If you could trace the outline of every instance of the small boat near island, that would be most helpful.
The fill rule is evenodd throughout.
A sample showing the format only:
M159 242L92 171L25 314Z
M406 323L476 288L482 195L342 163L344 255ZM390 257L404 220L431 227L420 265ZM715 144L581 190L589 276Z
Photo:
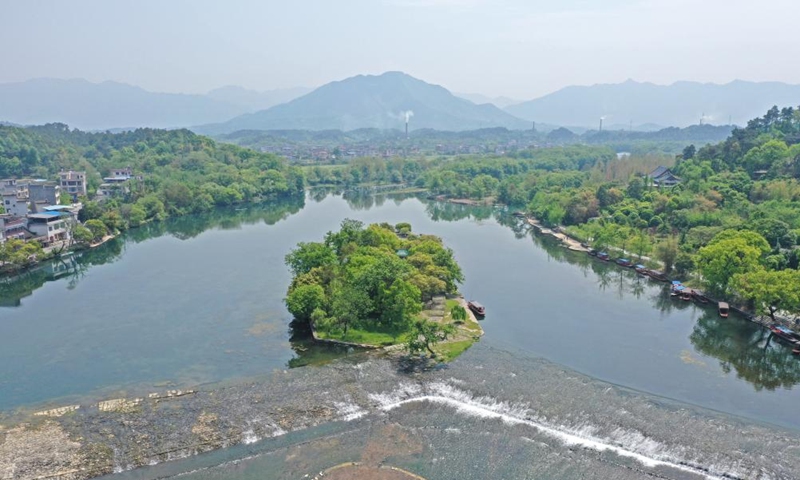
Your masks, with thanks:
M467 304L468 308L477 316L481 317L485 316L485 307L479 303L475 301L469 301Z
M719 302L718 305L718 310L720 317L724 318L728 318L730 308L727 302Z

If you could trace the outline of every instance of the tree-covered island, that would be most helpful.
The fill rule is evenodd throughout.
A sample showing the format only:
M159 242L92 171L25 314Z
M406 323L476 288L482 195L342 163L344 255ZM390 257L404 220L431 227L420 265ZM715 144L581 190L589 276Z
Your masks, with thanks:
M296 322L311 329L316 338L377 346L405 344L411 353L423 353L449 360L461 353L480 337L482 330L475 319L465 311L462 299L457 297L457 284L463 282L463 274L450 249L436 236L412 233L411 225L403 222L394 226L385 223L366 226L360 221L344 219L338 232L328 232L322 242L299 243L286 257L286 263L294 275L285 302Z

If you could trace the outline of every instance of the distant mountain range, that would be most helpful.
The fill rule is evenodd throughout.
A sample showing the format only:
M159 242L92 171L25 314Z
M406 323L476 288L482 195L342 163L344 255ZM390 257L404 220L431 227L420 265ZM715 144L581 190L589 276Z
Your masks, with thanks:
M604 118L604 130L625 130L656 131L665 126L683 127L699 123L744 125L750 119L761 115L774 105L781 107L800 105L800 86L774 82L734 81L724 85L689 82L679 82L666 86L630 81L617 84L567 87L538 99L514 104L515 100L504 97L492 98L477 94L453 94L441 86L433 85L400 72L389 72L376 76L357 76L330 83L316 89L296 88L259 92L235 86L222 87L205 94L154 93L135 86L114 82L93 83L85 80L36 79L17 83L0 84L0 122L25 125L59 122L84 130L116 130L143 127L166 128L190 127L199 133L216 135L242 130L352 130L366 128L403 130L407 114L411 130L429 128L441 131L462 131L497 127L526 130L535 122L537 130L545 132L563 125L577 133L599 128L600 117Z
M225 86L211 91L206 95L213 100L238 106L245 112L255 112L261 110L267 109L273 106L287 102L311 92L314 89L302 87L265 91L261 92L247 89L237 86Z
M457 97L441 86L430 84L400 72L388 72L377 76L361 75L329 83L308 94L272 108L251 114L246 114L220 124L194 127L195 132L210 134L223 134L241 130L264 130L287 129L318 130L351 130L363 128L394 129L404 129L407 115L410 129L430 128L440 130L458 131L494 127L504 127L512 129L528 128L528 122L519 119L490 104L477 105L465 99Z
M781 107L800 105L800 86L774 82L760 82L734 81L723 85L692 82L677 82L667 86L629 81L617 84L604 84L589 86L571 86L537 99L505 107L506 112L527 120L553 124L599 128L599 121L602 116L607 127L612 124L622 125L647 123L660 125L681 127L700 123L702 116L703 123L744 125L748 120L762 115L775 104Z
M466 99L476 104L485 104L487 103L492 104L500 108L505 108L515 104L522 103L522 101L503 96L495 97L490 97L485 95L473 93L455 93L456 96Z
M0 84L0 121L26 125L59 122L84 130L110 130L139 127L170 128L224 121L244 113L266 108L306 93L308 89L292 89L258 93L238 87L226 87L212 91L207 95L156 93L123 83L111 82L94 83L81 79L62 80L41 78L15 83Z

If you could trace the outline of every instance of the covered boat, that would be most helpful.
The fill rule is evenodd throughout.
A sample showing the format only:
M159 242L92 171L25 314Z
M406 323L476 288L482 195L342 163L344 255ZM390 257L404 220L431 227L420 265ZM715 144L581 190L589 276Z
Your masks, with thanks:
M730 310L728 303L724 302L719 302L718 305L718 310L720 317L725 318L727 318L729 314L729 310Z
M653 279L658 281L667 282L669 281L668 277L662 272L657 270L650 270L646 273Z
M479 303L475 301L469 301L467 305L470 310L476 315L481 317L485 315L485 307L483 306Z
M632 267L633 265L631 261L629 259L625 258L620 258L616 260L617 264L624 267Z

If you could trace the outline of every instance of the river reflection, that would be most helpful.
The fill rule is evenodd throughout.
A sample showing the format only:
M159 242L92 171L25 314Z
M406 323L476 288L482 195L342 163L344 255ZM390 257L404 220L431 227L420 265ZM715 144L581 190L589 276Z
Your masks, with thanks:
M707 311L698 320L690 337L691 342L697 349L705 354L719 359L720 366L726 372L735 371L737 377L751 383L756 390L774 390L778 388L790 388L800 382L800 360L791 353L791 349L777 341L769 331L739 318L722 319L715 312Z
M778 412L771 421L795 424L780 408L797 400L788 389L800 382L800 363L784 345L777 344L762 328L736 316L722 321L713 308L671 298L666 285L640 276L631 270L563 248L555 238L536 234L507 208L452 204L403 195L314 190L303 200L218 210L208 214L176 218L135 229L101 247L56 261L0 283L0 308L0 325L0 410L65 395L83 393L112 384L166 379L176 385L189 385L251 374L260 370L323 363L348 353L312 345L300 332L292 332L282 299L290 279L282 258L298 241L315 241L347 216L369 223L410 221L416 231L439 235L452 247L468 278L461 291L488 306L484 342L505 349L543 357L607 381L740 414L753 414L757 402ZM64 364L83 368L79 377L75 376Z
M203 214L172 218L166 221L150 223L129 231L121 238L112 239L99 247L58 258L20 274L0 279L0 307L19 307L23 298L28 296L47 282L64 279L68 280L68 288L73 290L91 267L112 263L121 257L128 243L139 243L166 235L182 240L189 240L210 229L234 230L246 225L263 224L272 225L300 211L305 204L302 199L276 201L265 204L257 204L236 208L222 208Z

